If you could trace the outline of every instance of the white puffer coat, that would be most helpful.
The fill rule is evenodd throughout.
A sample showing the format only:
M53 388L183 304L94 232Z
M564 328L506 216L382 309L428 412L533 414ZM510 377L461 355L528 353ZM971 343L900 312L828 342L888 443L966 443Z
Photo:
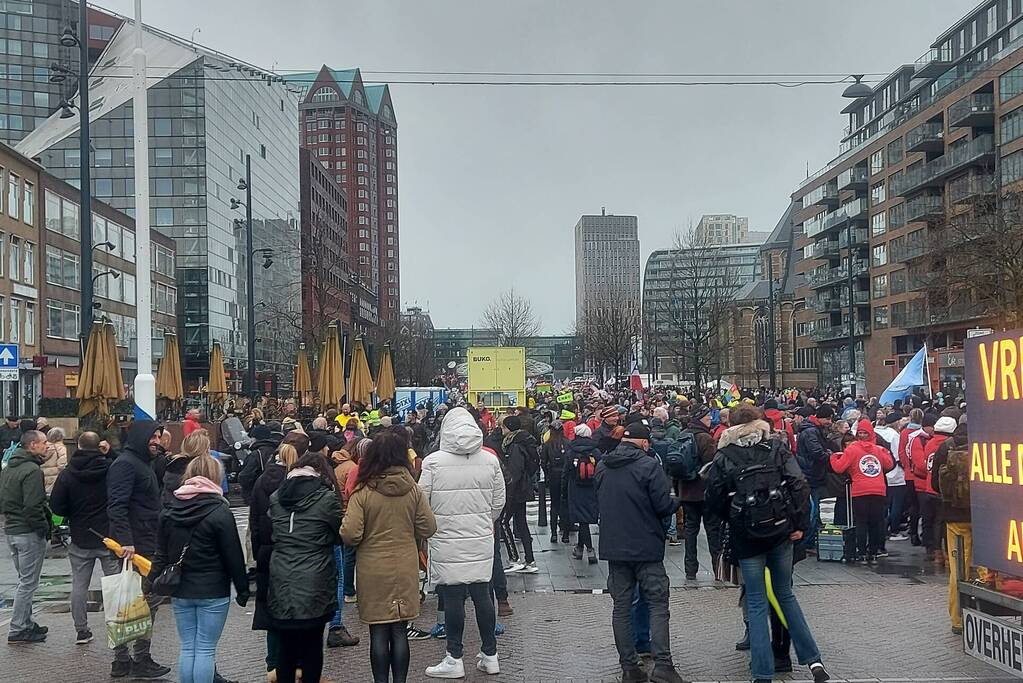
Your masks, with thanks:
M500 516L505 504L505 485L500 463L494 455L482 449L482 433L470 414L465 409L455 408L444 417L440 433L440 449L424 459L419 484L436 517L437 531L429 542L429 574L431 583L438 585L455 585L490 581L494 555L494 521Z

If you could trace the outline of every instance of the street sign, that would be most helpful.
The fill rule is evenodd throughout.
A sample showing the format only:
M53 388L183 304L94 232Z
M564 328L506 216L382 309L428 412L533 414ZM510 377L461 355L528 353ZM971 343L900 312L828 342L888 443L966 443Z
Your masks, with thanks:
M972 338L980 336L985 336L993 334L993 329L989 328L978 328L980 327L967 330L967 338Z
M18 381L19 351L18 345L14 344L2 344L0 347L0 381Z

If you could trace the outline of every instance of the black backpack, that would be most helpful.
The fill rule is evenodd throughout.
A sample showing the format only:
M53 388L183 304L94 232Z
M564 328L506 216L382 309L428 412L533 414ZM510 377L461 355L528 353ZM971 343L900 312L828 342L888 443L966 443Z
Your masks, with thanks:
M735 490L729 510L729 523L733 529L741 529L748 538L765 540L780 539L789 535L793 528L792 522L793 506L791 495L778 457L777 443L762 443L742 450L749 451L749 456L741 463L731 457L735 469L732 476Z
M679 439L668 443L664 453L658 452L662 460L665 471L670 478L682 481L693 481L698 480L703 463L700 458L694 434L690 432L682 432Z

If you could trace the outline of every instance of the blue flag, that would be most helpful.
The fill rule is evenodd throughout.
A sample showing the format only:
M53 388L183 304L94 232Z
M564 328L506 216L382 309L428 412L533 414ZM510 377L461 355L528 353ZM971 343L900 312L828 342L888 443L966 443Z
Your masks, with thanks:
M926 359L927 349L925 345L913 357L880 396L880 405L886 405L893 404L895 400L904 399L911 394L913 388L927 385Z

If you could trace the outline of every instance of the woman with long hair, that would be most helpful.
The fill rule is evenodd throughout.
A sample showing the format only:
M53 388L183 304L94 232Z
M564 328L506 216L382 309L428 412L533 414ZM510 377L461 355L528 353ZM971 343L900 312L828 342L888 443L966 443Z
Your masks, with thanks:
M278 633L273 625L268 606L268 594L270 579L270 563L273 547L272 527L269 515L271 495L275 493L285 479L287 471L298 461L299 452L305 453L309 446L309 439L305 434L296 431L287 434L278 448L273 461L269 463L254 485L250 504L249 521L252 550L256 563L256 587L252 629L266 631L267 654L265 660L269 679L275 682L279 645Z
M211 455L211 441L209 433L206 429L199 428L193 431L182 441L181 452L170 457L166 462L161 482L162 488L162 502L164 509L174 502L174 492L185 479L184 474L189 463L194 459L204 455ZM220 482L221 478L218 474L214 481Z
M370 627L370 654L374 683L405 683L407 676L410 656L407 635L407 623L418 617L420 610L418 544L436 533L436 522L428 502L416 484L408 454L408 440L403 434L384 428L373 439L360 463L355 485L341 529L341 534L345 544L358 547L356 565L360 579L359 618Z
M173 499L161 514L158 532L158 544L150 577L156 579L167 566L180 562L180 581L171 594L174 614L180 642L179 670L181 683L213 683L215 672L214 660L217 644L227 620L231 583L235 587L237 603L244 608L250 595L242 549L235 521L219 484L221 465L207 453L191 459L183 473L183 483L172 492Z

